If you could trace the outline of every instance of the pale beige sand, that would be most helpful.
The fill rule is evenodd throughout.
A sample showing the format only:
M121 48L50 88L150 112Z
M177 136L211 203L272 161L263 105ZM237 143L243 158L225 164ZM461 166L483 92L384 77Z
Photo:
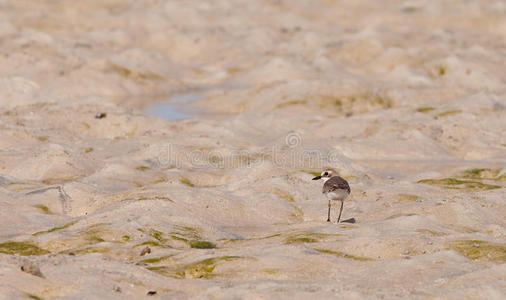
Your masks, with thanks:
M162 299L327 299L331 298L506 299L506 133L506 3L502 1L130 1L14 1L0 0L0 299L140 299L153 290ZM343 220L355 219L356 223L328 224L326 220L326 200L321 193L321 182L311 181L312 173L328 166L336 167L351 184L352 194L344 206ZM183 105L185 112L197 112L197 119L170 121L141 114L145 105L177 94L202 94L206 99ZM152 253L139 256L147 244ZM94 118L100 112L108 113L104 119ZM332 220L337 219L337 207L332 209Z

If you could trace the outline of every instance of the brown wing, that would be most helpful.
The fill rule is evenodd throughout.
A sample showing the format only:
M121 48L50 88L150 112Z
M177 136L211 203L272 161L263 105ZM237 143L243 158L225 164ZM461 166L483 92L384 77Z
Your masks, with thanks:
M334 176L325 182L322 192L324 193L328 193L337 190L345 190L349 193L351 192L348 182L344 179L338 176Z

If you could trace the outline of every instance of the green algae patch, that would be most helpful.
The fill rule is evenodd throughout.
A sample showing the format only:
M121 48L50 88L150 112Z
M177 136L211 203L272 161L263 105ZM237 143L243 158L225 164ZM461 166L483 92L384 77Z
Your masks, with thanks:
M120 65L113 63L108 63L106 67L107 71L116 73L124 77L129 78L135 81L140 84L145 84L149 81L163 81L164 77L155 73L146 70L142 70L136 71Z
M435 118L446 117L446 116L450 116L458 114L462 112L462 110L451 110L443 112L442 112L436 115Z
M352 259L352 260L364 262L365 261L372 261L375 260L370 258L358 256L348 254L343 252L330 250L326 249L314 249L314 250L323 254L331 255L342 258Z
M263 269L262 271L267 274L271 275L275 275L279 273L279 270L273 269Z
M307 103L307 101L305 100L294 100L290 101L278 104L277 106L276 104L276 108L279 109L285 108L290 106L299 105L306 105Z
M314 96L312 100L320 104L321 108L327 108L331 107L336 108L337 111L342 112L348 111L365 112L372 108L380 108L387 109L393 107L394 103L390 98L381 96L374 93L368 92L361 93L357 93L345 95L318 95Z
M315 243L319 242L319 240L311 237L303 236L305 237L302 236L298 237L292 237L288 238L285 240L285 244L292 244L309 243Z
M138 166L140 167L136 167L136 170L143 172L150 170L152 169L146 166Z
M358 227L351 225L347 224L349 225L340 224L339 227L343 229L355 229Z
M243 69L236 67L230 67L232 68L228 68L226 69L227 73L231 75L241 72Z
M459 225L456 229L457 232L461 233L470 234L477 233L480 231L469 227L460 226Z
M211 249L216 248L216 244L212 243L213 242L205 241L196 240L194 241L190 241L189 244L191 248L202 249Z
M180 241L186 243L189 247L199 249L212 249L217 247L216 244L209 241L202 240L200 234L200 229L186 226L176 226L177 232L170 232L170 236L173 240Z
M163 243L167 242L167 239L163 238L163 233L160 231L154 229L148 228L150 229L138 228L137 230L150 236L154 238L160 242Z
M69 254L71 253L75 255L81 255L93 253L107 253L111 251L111 249L110 248L100 247L85 247L87 248L75 249L71 249L60 252L62 254Z
M152 182L154 184L164 183L168 182L168 179L164 177L160 177L162 178L157 179Z
M321 241L322 240L330 237L341 236L340 234L331 234L321 233L301 232L303 233L298 233L290 235L286 237L284 243L287 244L297 244L312 243L316 243Z
M194 187L195 186L188 178L184 177L180 177L180 179L179 179L181 183L191 187Z
M427 179L418 181L417 183L428 184L437 186L449 189L458 189L479 190L488 190L501 188L501 186L488 184L477 181L467 180L463 180L452 178L443 178L441 179Z
M20 182L9 182L7 185L9 190L12 190L16 192L20 192L37 189L38 187L39 189L40 185L32 183Z
M170 255L168 255L160 257L153 258L147 259L142 260L137 263L144 264L154 264L162 262L168 260L174 256L176 255L174 254Z
M165 241L166 240L162 238L163 233L159 231L151 229L149 234L153 237L161 242Z
M101 229L91 229L93 230L82 231L79 233L87 243L88 244L95 244L103 242L105 242L104 238L102 236L103 232L104 234L106 232L99 230Z
M105 240L99 236L93 235L87 235L85 238L86 241L90 244L94 244L98 243L105 242Z
M174 240L180 241L183 242L188 242L188 239L185 238L177 235L175 234L171 234L170 237L171 238Z
M417 229L416 232L433 236L445 236L448 234L441 232L439 232L427 229Z
M399 203L409 203L416 202L420 197L416 195L406 194L398 194L398 196L397 198Z
M132 247L135 247L146 246L163 247L168 247L164 245L157 241L151 240L149 240L142 243L138 244Z
M85 147L85 151L86 155L88 153L90 153L94 151L94 148L90 147L87 147L86 149Z
M41 183L45 184L46 185L53 185L65 183L74 181L82 177L80 176L67 176L69 177L52 178L48 178L41 181Z
M157 179L152 182L153 183L165 183L169 181L169 179L165 177L161 177Z
M472 168L474 169L469 169L464 171L457 175L460 177L467 179L479 180L482 179L489 180L502 181L506 181L506 174L501 174L501 169L479 168Z
M294 210L291 214L290 212L290 217L295 220L298 221L302 222L304 220L303 215L304 217L304 214L301 208L297 207L298 206L293 205Z
M122 239L124 242L128 242L130 240L130 236L126 235L124 235L123 234Z
M38 205L34 205L33 207L38 209L41 212L45 214L49 214L47 215L53 214L47 206L40 204Z
M18 242L13 241L0 244L0 253L8 254L11 255L15 254L25 256L38 255L42 255L50 253L50 252L44 249L40 248L36 245L30 242Z
M31 299L38 300L43 300L45 299L41 297L33 294L27 293L25 293L25 296Z
M273 188L275 189L273 190L275 195L283 199L284 199L289 202L295 202L295 200L293 196L288 192L277 188Z
M437 74L440 76L444 76L447 72L447 70L445 66L439 65L437 67Z
M56 227L54 227L48 230L44 231L40 231L33 234L32 235L36 236L38 235L50 233L61 230L65 229L77 223L80 220L76 220L62 226Z
M197 227L183 226L177 226L177 225L173 227L178 231L172 232L169 234L181 236L185 238L187 239L185 240L197 240L201 239L200 236L202 231L201 229Z
M96 223L89 226L88 228L96 228L106 226L112 225L112 223L102 222L100 223Z
M181 265L173 267L171 266L166 266L148 267L147 269L158 274L179 279L197 279L195 278L210 279L215 275L213 273L218 263L240 259L244 257L236 256L223 256L206 259L188 264Z
M191 248L202 249L212 249L218 247L215 243L208 241L202 239L201 234L201 229L196 227L184 226L174 226L175 230L178 230L169 233L169 237L174 240L182 242L186 244Z
M167 244L170 240L169 238L174 239L174 233L169 233L168 237L166 238L164 233L160 231L154 229L148 228L138 228L137 230L155 239L157 241L151 240L147 241L140 244L135 245L134 247L144 246L145 245L149 245L159 247L171 248L173 247Z
M420 107L414 110L417 112L424 113L428 113L435 110L435 108L433 107Z
M502 263L506 262L506 244L500 244L490 243L485 241L473 240L459 240L461 241L456 241L450 244L449 248L459 253L467 258L472 260L487 261L498 262Z
M385 108L387 109L392 107L393 105L393 104L392 100L384 97L378 96L374 99L373 103L380 106L381 108Z

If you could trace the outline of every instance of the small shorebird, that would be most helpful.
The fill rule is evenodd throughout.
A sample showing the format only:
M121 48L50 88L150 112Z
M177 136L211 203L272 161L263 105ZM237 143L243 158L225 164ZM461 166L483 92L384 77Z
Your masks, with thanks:
M330 222L330 216L331 200L337 201L341 201L341 205L338 219L336 223L339 223L344 204L344 200L349 196L350 192L350 188L348 182L344 179L338 175L337 171L333 169L327 169L322 172L320 176L313 177L313 180L317 180L322 179L324 183L322 191L328 199L328 217L327 222Z

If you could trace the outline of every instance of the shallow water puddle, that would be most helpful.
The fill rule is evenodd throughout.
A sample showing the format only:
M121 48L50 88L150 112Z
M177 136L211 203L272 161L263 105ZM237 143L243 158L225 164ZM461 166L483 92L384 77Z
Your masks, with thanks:
M181 94L173 96L167 100L162 102L158 102L151 104L142 110L142 113L152 116L157 117L163 118L167 120L178 120L192 118L196 116L187 111L183 112L182 109L182 105L195 101L197 101L205 98L205 95L201 94Z

